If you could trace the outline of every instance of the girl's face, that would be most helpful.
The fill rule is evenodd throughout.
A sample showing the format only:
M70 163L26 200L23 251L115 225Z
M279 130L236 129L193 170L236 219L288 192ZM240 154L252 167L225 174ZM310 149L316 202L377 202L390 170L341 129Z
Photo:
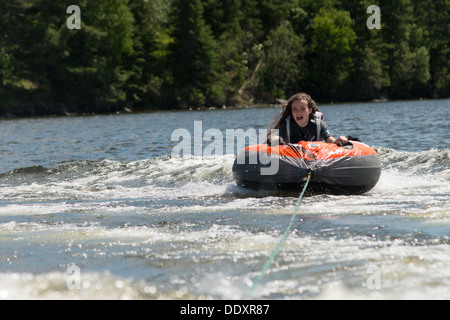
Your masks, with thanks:
M308 108L308 105L306 100L297 100L292 103L292 116L296 122L300 127L305 127L308 125L309 121L309 117L312 112L312 109Z

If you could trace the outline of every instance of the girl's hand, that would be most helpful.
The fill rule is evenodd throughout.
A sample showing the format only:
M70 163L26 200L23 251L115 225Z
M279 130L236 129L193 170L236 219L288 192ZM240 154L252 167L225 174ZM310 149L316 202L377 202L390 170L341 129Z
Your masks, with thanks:
M349 143L349 140L344 136L340 136L334 143L338 145L339 146L343 146L348 143Z

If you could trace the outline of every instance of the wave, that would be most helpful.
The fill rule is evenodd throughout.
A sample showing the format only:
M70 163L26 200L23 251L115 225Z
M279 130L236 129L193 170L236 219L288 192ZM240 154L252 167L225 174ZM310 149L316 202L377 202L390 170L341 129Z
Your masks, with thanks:
M101 185L111 187L115 185L137 187L151 185L162 187L173 187L195 182L206 182L220 185L233 183L232 168L235 156L230 154L227 155L215 155L206 157L196 156L175 157L165 156L156 158L125 162L109 160L89 161L71 161L63 162L51 167L40 166L22 167L0 175L0 183L14 184L35 183L44 184L48 183L71 182L82 180L92 186ZM450 179L450 149L417 152L404 152L382 147L375 147L381 158L384 172L392 172L409 176L415 176L420 178L431 177L446 180Z
M415 152L397 151L393 149L378 147L375 148L379 154L383 165L384 170L397 170L401 172L406 172L409 174L422 175L427 175L431 174L449 178L450 162L450 149L442 149L444 150L432 149L427 151Z
M246 190L237 186L234 181L232 171L235 155L215 155L207 157L195 156L175 157L165 156L156 158L125 162L109 160L89 161L71 161L60 163L52 167L36 166L21 168L0 175L1 198L6 199L13 197L27 198L38 197L45 199L116 199L147 198L155 199L163 206L164 199L194 199L208 201L209 198L220 198L222 202L234 199L252 197L257 198L275 196L284 196L284 194ZM403 152L392 149L376 147L384 166L379 183L371 192L386 197L391 197L391 193L400 196L408 197L422 193L436 196L448 194L448 181L450 177L450 150L432 150L420 152ZM285 196L295 196L292 192Z
M39 197L44 200L64 199L68 200L77 199L105 200L112 199L150 198L162 203L164 199L173 199L215 196L219 195L230 194L228 188L232 187L231 194L235 185L231 172L234 159L233 155L222 156L173 158L166 156L153 159L125 162L108 160L94 161L76 161L60 163L53 167L36 166L17 169L7 173L0 175L0 199L20 199L24 200Z

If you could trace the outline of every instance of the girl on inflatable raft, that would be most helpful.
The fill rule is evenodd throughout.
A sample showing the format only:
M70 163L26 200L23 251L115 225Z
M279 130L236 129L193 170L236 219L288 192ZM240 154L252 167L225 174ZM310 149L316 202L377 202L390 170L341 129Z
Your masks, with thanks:
M349 142L360 140L351 136L335 139L330 132L327 125L320 116L316 103L306 93L298 93L289 99L282 112L275 118L272 133L267 143L248 147L238 155L233 166L233 175L238 185L248 188L259 188L298 190L298 186L304 182L307 177L311 177L311 186L320 192L328 192L340 194L360 194L368 191L376 185L381 173L381 162L376 151L361 142Z
M315 102L307 93L297 93L289 99L287 103L283 107L282 113L275 117L273 129L279 129L279 136L270 137L269 142L274 144L295 143L302 141L323 141L329 143L334 143L338 145L346 145L349 141L346 137L342 136L335 140L323 119L323 115L319 111Z

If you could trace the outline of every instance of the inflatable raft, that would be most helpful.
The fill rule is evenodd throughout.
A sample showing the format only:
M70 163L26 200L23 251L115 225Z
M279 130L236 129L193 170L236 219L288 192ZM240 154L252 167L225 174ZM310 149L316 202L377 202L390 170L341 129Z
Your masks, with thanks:
M255 189L270 189L298 191L299 185L303 184L308 174L312 174L310 185L314 191L336 194L362 194L372 189L378 182L381 172L381 162L377 152L370 147L360 142L351 141L348 145L343 147L323 142L300 142L296 144L288 144L272 147L266 144L250 146L238 155L233 166L233 176L239 186Z

